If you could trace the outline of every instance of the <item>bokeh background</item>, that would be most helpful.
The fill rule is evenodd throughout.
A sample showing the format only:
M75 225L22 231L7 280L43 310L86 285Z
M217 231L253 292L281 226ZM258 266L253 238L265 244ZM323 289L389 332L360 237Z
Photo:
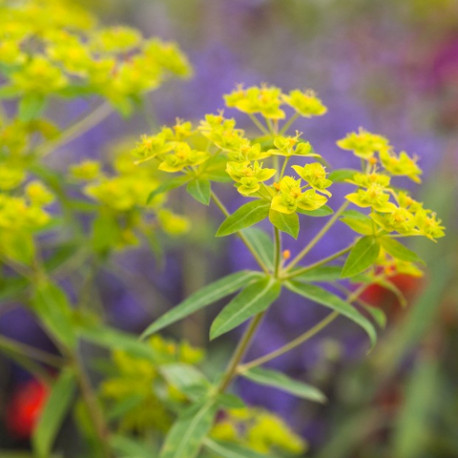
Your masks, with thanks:
M273 362L271 366L319 385L329 397L328 405L317 406L270 389L263 389L246 381L237 386L246 402L275 410L311 444L308 456L319 458L449 458L458 457L458 271L458 211L458 1L452 0L115 0L85 0L85 6L93 10L106 24L122 23L140 28L144 33L179 42L194 67L194 77L186 82L172 82L150 97L143 111L127 122L114 115L49 159L55 168L65 170L69 160L108 157L123 138L134 138L178 117L193 120L222 108L222 95L232 90L236 83L255 84L266 82L288 90L295 88L314 88L330 109L326 117L294 124L335 167L349 166L349 156L336 148L335 141L361 126L389 137L396 149L415 153L424 172L423 184L410 189L429 208L436 208L447 229L447 236L436 244L427 240L412 245L429 264L424 279L397 278L398 286L409 298L409 306L402 310L394 295L377 287L369 290L364 299L388 312L389 322L376 348L368 355L366 338L349 322L341 318L302 347ZM192 291L221 274L250 265L250 259L236 241L216 241L211 237L219 218L197 204L191 209L193 228L184 238L166 242L164 262L159 265L149 249L138 249L113 259L98 275L94 294L111 324L132 332L140 332L150 321ZM258 356L279 347L318 321L326 312L313 305L286 299L267 316L249 356ZM0 333L52 351L52 346L25 310L18 306L0 309ZM6 357L0 355L0 395L4 401L31 377ZM170 335L183 336L196 345L207 346L210 316L201 314L170 330ZM238 335L214 342L208 369L217 369L223 366ZM339 226L311 254L310 260L335 252L347 235ZM0 434L0 448L27 448L27 443L14 437L6 427L12 413L4 409ZM84 104L73 104L60 117L72 119L84 110ZM315 222L304 230L304 239L316 233ZM250 128L243 117L237 117L242 126Z

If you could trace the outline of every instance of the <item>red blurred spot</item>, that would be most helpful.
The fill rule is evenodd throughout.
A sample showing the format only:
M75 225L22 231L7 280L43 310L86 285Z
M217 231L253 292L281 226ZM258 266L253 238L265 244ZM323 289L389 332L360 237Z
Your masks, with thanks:
M14 392L6 408L6 426L12 436L21 439L26 439L30 437L38 420L49 393L48 388L39 381L33 379L18 386Z
M397 318L402 312L401 305L396 295L391 291L378 284L373 284L368 286L366 290L361 294L360 298L370 305L381 309L387 314L389 318ZM388 278L389 281L400 290L408 302L412 300L419 291L422 285L422 278L404 274L397 274Z

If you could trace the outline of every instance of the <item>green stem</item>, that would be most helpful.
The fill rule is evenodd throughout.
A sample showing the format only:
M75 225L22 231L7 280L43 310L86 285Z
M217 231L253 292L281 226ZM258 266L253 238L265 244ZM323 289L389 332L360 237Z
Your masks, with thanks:
M284 125L281 130L280 129L279 135L284 135L291 126L300 116L298 113L295 113Z
M251 120L255 125L262 133L266 135L270 135L269 131L266 128L256 117L256 116L250 113L248 113L248 115Z
M57 148L80 136L107 118L112 112L112 108L108 103L104 102L80 120L63 130L57 139L46 142L38 146L35 151L37 155L42 157L45 156Z
M83 365L80 361L78 355L75 353L71 355L82 397L86 406L100 444L103 458L112 458L113 456L110 449L109 442L109 430L102 411L100 408L98 400L93 390Z
M276 227L274 227L274 272L275 278L279 277L280 266L281 262L281 237L279 229Z
M259 366L288 352L310 339L336 319L341 314L337 311L333 311L310 329L305 332L287 344L276 350L243 365L239 365L236 371L237 373L241 373L251 368ZM349 294L346 300L351 303L356 300L361 293L369 286L367 285L362 285L353 292L354 293Z
M253 338L255 333L259 326L266 312L266 310L254 316L238 344L230 361L218 389L218 393L223 393L227 388L236 374L240 361L242 360Z
M249 241L241 231L238 231L237 234L246 246L257 262L261 268L266 274L270 273L268 268L256 252ZM212 190L211 196L214 201L223 214L227 217L231 215L230 214L224 205Z
M324 328L333 321L339 316L339 312L334 311L310 329L293 340L287 344L276 350L263 356L256 359L248 363L241 365L236 371L240 373L245 371L251 368L256 367L278 357L300 345L312 337Z
M25 356L31 359L41 362L50 366L58 368L62 366L64 361L61 357L54 355L39 349L3 336L0 336L0 348L9 352L14 352Z
M356 242L356 241L351 244L345 248L321 260L307 266L298 269L283 277L281 279L286 280L293 278L306 272L312 269L328 263L329 262L340 257L348 252L352 249Z
M279 178L280 179L282 178L285 172L287 164L288 164L290 158L288 157L286 157L283 162L282 167Z
M297 264L304 256L310 252L312 248L316 245L332 226L338 219L343 212L349 204L348 200L341 205L341 206L334 214L317 234L312 239L309 243L287 266L287 270L289 270Z

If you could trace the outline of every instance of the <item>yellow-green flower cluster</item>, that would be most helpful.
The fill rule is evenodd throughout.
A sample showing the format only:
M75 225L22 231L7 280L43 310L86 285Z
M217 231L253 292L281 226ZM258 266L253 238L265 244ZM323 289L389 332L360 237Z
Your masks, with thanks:
M179 343L164 339L159 336L155 336L150 339L149 344L158 361L158 365L154 365L149 360L131 356L123 351L115 351L112 355L117 374L107 378L101 383L101 395L108 400L112 400L117 403L134 398L138 399L138 403L131 403L131 407L125 413L120 421L119 429L126 431L145 432L152 429L165 432L169 427L172 421L172 416L168 407L170 403L183 402L187 398L174 386L169 384L160 374L159 364L178 363L196 364L203 358L203 352L199 349L193 348L187 342Z
M416 182L420 181L419 176L422 172L416 163L416 159L409 157L406 152L401 152L399 156L395 155L387 139L360 129L358 133L352 133L337 142L341 148L352 150L356 156L368 161L363 167L363 172L354 174L352 178L347 181L359 187L356 191L346 195L346 199L359 207L372 209L370 215L378 228L388 232L396 232L404 236L423 235L433 240L444 235L444 229L441 222L431 210L424 209L422 204L411 198L407 192L393 188L390 184L391 176L405 176ZM379 163L383 171L377 170Z
M276 129L271 131L271 140L266 142L248 139L244 130L237 128L235 119L225 117L223 112L206 115L194 131L190 122L180 122L172 129L165 127L157 134L153 136L143 135L132 153L138 160L137 164L154 158L159 170L170 172L182 172L190 177L202 177L211 180L217 178L209 172L215 170L216 165L224 167L223 171L232 179L239 193L247 197L264 199L270 201L272 210L288 214L298 211L312 211L324 206L331 194L327 189L331 184L322 165L318 162L305 165L302 161L309 158L320 158L309 142L301 138L301 133L297 132L295 136L288 136L281 133ZM323 114L325 109L315 108L322 105L313 93L294 91L288 96L282 94L281 90L274 87L263 86L244 89L240 87L225 97L227 107L233 106L249 114L260 113L268 119L274 119L272 115L285 100L301 106L302 113L306 112L306 105L315 106L307 116L313 111ZM303 163L292 165L292 171L298 175L299 179L286 175L288 162L293 157ZM282 171L278 170L279 159L283 161Z
M394 153L393 148L385 137L372 133L360 128L358 132L354 132L349 134L344 138L338 141L337 145L343 149L352 151L358 157L367 161L371 164L376 164L380 162L383 167L390 175L405 176L418 183L421 181L419 177L422 172L416 163L418 159L409 157L406 152L401 152L399 156Z
M54 196L41 182L33 181L26 185L24 196L18 196L0 192L0 231L35 231L46 225L50 220L50 214L43 208L53 202Z
M313 91L309 90L301 91L296 89L289 92L288 94L282 93L281 89L274 86L262 85L245 88L240 84L233 92L225 96L225 102L228 107L233 107L242 112L252 115L259 114L269 120L277 121L285 118L286 115L283 106L287 105L294 109L299 116L306 117L320 116L326 113L327 109L322 102Z
M88 160L70 166L69 175L72 180L86 182L84 189L85 194L101 204L102 208L109 209L117 219L123 219L119 223L126 231L132 235L132 240L136 241L133 231L138 230L142 233L146 231L151 231L150 217L154 216L157 224L165 232L173 236L181 235L189 230L189 221L184 217L176 214L169 209L165 208L165 197L163 193L148 201L150 193L161 184L157 176L157 170L153 167L146 167L140 168L135 166L130 159L130 154L125 152L122 142L118 145L119 151L115 151L115 158L113 163L115 174L109 174L103 171L101 165L98 161Z
M93 17L73 2L62 0L27 0L18 4L8 2L0 4L0 69L7 80L6 87L10 94L20 97L59 95L98 95L107 99L119 110L128 114L134 101L145 92L155 89L170 75L185 77L190 74L190 67L186 58L174 44L162 42L156 39L144 39L139 31L126 26L99 27Z
M232 409L227 412L225 417L216 423L211 430L210 436L215 439L228 442L236 443L246 446L252 450L265 454L285 453L289 455L302 455L308 448L307 443L299 436L292 431L285 422L275 415L262 409L252 408L246 408L242 409Z

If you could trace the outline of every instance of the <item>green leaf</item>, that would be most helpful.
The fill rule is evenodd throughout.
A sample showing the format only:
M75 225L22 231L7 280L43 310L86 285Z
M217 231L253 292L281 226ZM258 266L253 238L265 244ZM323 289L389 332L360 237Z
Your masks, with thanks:
M110 435L110 446L116 451L118 458L150 458L157 455L151 449L151 445L142 443L137 440L123 436L119 435Z
M47 458L50 456L53 444L61 425L72 402L76 387L75 375L73 370L67 368L62 371L59 377L53 386L42 412L39 417L38 423L33 433L32 442L34 451L38 457Z
M333 209L330 207L326 205L323 206L315 210L309 211L304 210L297 208L297 212L304 215L312 217L321 217L328 216L334 213Z
M366 215L362 213L355 210L346 210L343 214L339 220L348 226L356 232L363 235L372 235L374 232L374 225L372 219Z
M185 394L189 395L190 398L196 400L204 393L208 391L210 384L204 375L198 369L191 365L183 363L171 363L173 364L162 365L158 368L163 377L172 385ZM193 390L197 387L203 387L205 390Z
M32 300L32 307L44 325L52 335L60 342L69 348L75 348L77 343L76 335L72 319L72 310L65 292L56 285L50 282L45 282L37 284Z
M244 408L247 406L246 405L241 398L232 394L228 393L222 393L217 396L216 401L218 405L224 408L229 409L237 409Z
M357 242L350 252L342 270L342 277L350 277L362 272L374 264L379 254L380 246L375 238L370 236L366 236L358 240Z
M407 305L407 301L404 295L400 289L393 283L387 279L382 278L378 277L374 277L373 282L392 292L397 298L402 307L404 307Z
M331 282L336 281L341 279L342 266L329 266L325 265L323 266L318 266L296 276L294 278L301 281L308 282ZM294 275L294 269L290 274Z
M13 86L12 86L5 85L0 87L0 99L11 99L19 97L21 93L21 91Z
M280 372L274 370L257 367L241 372L240 375L259 384L274 387L287 392L301 398L322 403L326 402L326 397L320 390L310 385L293 379Z
M228 442L221 441L217 441L212 439L206 438L204 441L204 445L210 450L215 453L218 457L225 458L269 458L269 455L260 454L252 450L246 448L240 445Z
M267 309L278 297L281 291L281 285L278 281L271 277L264 277L242 290L219 314L213 322L210 331L210 338L211 340L231 330L251 317Z
M27 94L20 100L18 110L18 117L22 122L27 122L31 121L40 117L45 108L47 104L47 99L43 95L37 94Z
M217 408L213 400L209 400L204 405L194 405L188 408L179 418L174 424L168 433L160 453L159 458L196 458L204 440L209 432L216 414Z
M78 327L78 333L81 338L94 344L113 350L123 350L134 356L146 359L154 363L157 363L158 359L156 354L152 347L146 343L139 341L137 336L122 332L104 325L82 325Z
M235 292L263 275L258 272L250 271L241 271L222 278L210 284L194 293L185 300L166 313L148 327L140 337L143 339L169 325L184 318L189 315Z
M274 269L274 245L271 237L264 231L258 228L250 228L242 230L243 234L257 253L259 257L268 268L272 270Z
M179 187L186 183L190 180L190 176L184 175L172 179L168 179L165 181L150 193L147 199L146 204L150 204L154 197L161 194Z
M344 182L348 179L349 179L353 178L354 174L358 172L357 170L349 169L339 169L329 173L328 178L329 179L334 182Z
M92 248L97 252L108 252L114 248L118 243L121 237L121 229L115 215L109 212L102 211L93 221L91 235Z
M0 252L8 259L15 262L26 265L31 265L35 256L35 243L32 234L28 232L20 230L14 231L4 231L0 232Z
M196 178L189 182L185 190L196 200L201 203L205 205L209 205L211 196L211 185L209 179Z
M366 312L371 315L372 319L378 324L380 328L385 328L387 320L387 318L385 314L381 309L371 306L368 304L363 303L359 302Z
M298 213L286 214L273 210L269 210L269 219L272 224L278 229L283 232L287 233L295 239L297 239L299 232L300 227Z
M351 305L339 297L315 285L302 283L294 281L286 282L286 287L293 292L299 295L336 311L345 316L360 326L365 330L369 337L372 345L374 345L376 340L376 332L374 327L370 321Z
M217 237L226 236L251 226L265 219L269 215L270 202L262 200L255 200L246 204L245 204L239 208L231 215L225 219L219 228L216 234Z
M425 263L416 253L409 249L399 242L393 238L388 236L386 236L379 239L381 245L384 250L394 257L401 260L409 262L418 262Z

